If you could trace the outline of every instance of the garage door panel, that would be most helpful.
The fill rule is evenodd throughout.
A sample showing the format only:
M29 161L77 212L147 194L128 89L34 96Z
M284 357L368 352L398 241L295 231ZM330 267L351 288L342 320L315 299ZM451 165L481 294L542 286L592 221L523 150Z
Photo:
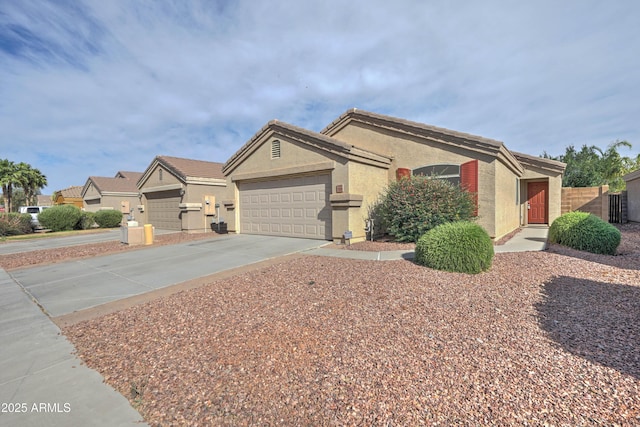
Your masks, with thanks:
M182 228L179 205L181 198L179 191L168 191L149 193L147 195L148 220L156 229L177 230L181 230Z
M241 232L321 239L330 239L331 210L329 206L330 184L330 175L323 175L293 178L261 182L245 183L239 183L240 203ZM253 213L260 211L259 216Z

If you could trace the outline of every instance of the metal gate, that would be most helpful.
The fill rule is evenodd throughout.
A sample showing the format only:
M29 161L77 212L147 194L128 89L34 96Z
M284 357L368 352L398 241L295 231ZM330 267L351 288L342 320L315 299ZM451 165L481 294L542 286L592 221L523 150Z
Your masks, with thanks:
M627 223L627 195L626 191L621 193L617 193L609 194L609 223Z

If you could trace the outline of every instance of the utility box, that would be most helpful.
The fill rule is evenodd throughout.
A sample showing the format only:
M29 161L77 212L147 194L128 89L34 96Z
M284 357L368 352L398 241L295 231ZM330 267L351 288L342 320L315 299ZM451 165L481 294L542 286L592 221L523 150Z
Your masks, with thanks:
M207 195L203 196L203 206L204 214L207 215L215 215L216 213L215 204L216 206L215 197L216 196L210 195Z
M121 227L121 243L132 245L141 245L145 244L144 227L138 226L132 227Z
M124 213L130 213L130 205L129 201L121 201L121 212Z

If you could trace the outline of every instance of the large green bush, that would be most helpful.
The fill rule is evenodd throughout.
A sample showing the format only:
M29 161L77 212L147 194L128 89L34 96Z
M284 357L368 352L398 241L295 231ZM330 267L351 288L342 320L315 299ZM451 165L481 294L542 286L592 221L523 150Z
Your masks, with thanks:
M549 229L549 241L573 248L598 254L604 254L615 255L616 251L621 239L621 233L616 227L589 213L577 211L567 213L554 220Z
M456 221L471 220L474 214L475 204L473 195L463 189L459 185L455 185L445 180L422 176L414 176L390 183L380 200L379 205L371 208L380 218L380 222L386 227L386 231L402 242L416 242L424 233L441 224Z
M97 212L96 211L94 219L100 228L114 228L120 226L122 221L123 215L120 211L116 210L101 210Z
M33 231L31 223L32 218L30 214L10 213L0 213L0 236L18 235L30 233Z
M43 228L56 232L57 231L65 231L77 229L82 214L80 209L73 205L56 205L58 206L53 206L46 209L38 215L38 221Z
M488 270L491 266L494 255L493 242L485 230L477 224L467 221L454 222L442 224L430 230L421 237L416 244L415 255L415 263L439 270L475 274Z

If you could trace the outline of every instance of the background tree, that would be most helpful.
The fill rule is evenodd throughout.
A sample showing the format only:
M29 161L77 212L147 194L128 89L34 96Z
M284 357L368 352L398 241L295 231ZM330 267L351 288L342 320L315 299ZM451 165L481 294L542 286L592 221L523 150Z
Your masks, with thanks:
M615 192L625 189L625 183L622 177L626 174L640 167L640 154L634 159L619 154L620 147L633 148L628 141L616 141L608 146L604 151L596 146L583 145L579 151L572 145L568 146L564 154L556 157L549 156L545 151L543 157L561 161L567 164L562 183L563 187L590 187L604 185L609 185L610 191Z
M0 159L0 184L2 187L3 196L5 201L5 208L6 212L12 212L12 198L13 188L17 181L18 173L17 167L14 162L7 159Z
M17 164L7 159L0 159L0 182L5 203L5 209L8 213L14 211L14 190L18 187L22 189L27 203L33 203L36 195L40 189L47 185L47 179L39 170L26 163L22 162Z
M19 186L23 189L27 204L33 205L37 205L36 197L40 190L47 185L47 181L46 176L41 173L37 168L32 168L30 164L20 163L17 167L22 171L19 175Z

